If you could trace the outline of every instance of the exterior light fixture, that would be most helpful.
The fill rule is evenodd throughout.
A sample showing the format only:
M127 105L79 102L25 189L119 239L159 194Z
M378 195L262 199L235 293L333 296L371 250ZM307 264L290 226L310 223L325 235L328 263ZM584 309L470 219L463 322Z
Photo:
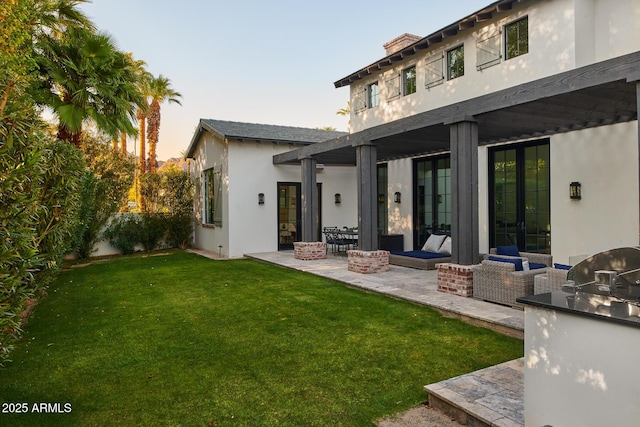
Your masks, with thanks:
M401 202L401 193L399 192L395 192L394 195L394 202L400 204Z
M581 198L581 183L579 182L571 182L570 185L570 199L575 200L580 200Z
M341 195L340 193L336 193L334 196L334 200L336 205L341 204Z
M265 197L264 193L259 193L258 196L258 203L259 205L263 205L265 202Z

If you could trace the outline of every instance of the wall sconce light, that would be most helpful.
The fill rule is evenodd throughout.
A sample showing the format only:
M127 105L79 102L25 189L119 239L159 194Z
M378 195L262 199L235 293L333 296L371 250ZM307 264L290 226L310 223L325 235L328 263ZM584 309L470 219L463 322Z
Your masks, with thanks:
M336 205L341 204L341 195L340 193L336 193L334 196L334 200Z
M263 205L265 202L265 197L264 193L259 193L258 196L258 203L259 205Z
M581 183L579 182L571 182L570 185L570 199L575 200L580 200L581 198Z
M399 204L400 202L401 204L401 193L399 192L395 192L394 195L394 202Z

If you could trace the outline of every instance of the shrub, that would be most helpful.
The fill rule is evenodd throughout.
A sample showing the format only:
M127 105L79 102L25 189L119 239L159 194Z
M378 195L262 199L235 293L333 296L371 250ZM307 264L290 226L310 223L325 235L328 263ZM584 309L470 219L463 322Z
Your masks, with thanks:
M34 5L32 1L27 0L23 2L0 2L0 75L0 367L9 360L9 354L21 332L21 314L34 294L35 280L34 275L42 266L42 261L38 255L38 237L37 233L38 219L44 208L40 199L43 169L42 158L44 150L44 140L42 132L42 123L26 90L30 86L35 65L32 55L32 21Z
M142 221L139 215L126 213L124 214L120 214L114 217L103 233L103 235L110 243L113 246L119 250L125 255L135 253L135 247L140 241L140 232Z
M47 286L57 273L61 266L63 256L74 248L76 241L76 231L80 225L81 199L81 192L86 172L82 151L70 144L59 140L51 140L46 143L45 149L42 157L43 171L41 182L40 199L44 207L39 216L37 228L39 257L44 264L42 269L36 275L38 287Z
M160 242L164 240L167 233L167 226L166 215L159 213L143 213L141 216L141 226L139 234L139 242L147 252L156 249Z
M193 219L191 215L180 214L182 215L175 214L177 215L171 215L166 218L168 230L167 238L167 242L170 247L186 248L190 246L192 239L192 225Z
M150 223L146 233L150 233L150 237L159 233L158 229L163 228L162 237L166 237L166 243L171 247L177 247L184 248L190 245L192 237L193 183L190 176L185 172L175 167L156 173L143 174L140 179L143 197L145 201L143 216L156 215L162 223L162 227L158 224ZM142 242L146 250L152 250L153 239L146 244Z
M80 228L82 234L75 249L80 258L86 258L92 253L95 243L101 238L101 231L113 215L117 213L126 200L129 188L133 185L135 166L134 162L119 152L113 152L107 140L99 137L87 135L83 140L83 149L86 161L91 173L85 177L84 186L82 190L83 216L84 223Z

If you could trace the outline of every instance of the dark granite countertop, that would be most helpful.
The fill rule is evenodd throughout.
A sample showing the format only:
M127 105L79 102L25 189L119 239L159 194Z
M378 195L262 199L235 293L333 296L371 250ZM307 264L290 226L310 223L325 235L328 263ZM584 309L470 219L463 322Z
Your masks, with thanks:
M561 291L553 291L555 292L527 296L518 298L517 301L526 305L534 306L558 311L605 321L637 327L640 327L640 303L637 299L629 300L613 296L607 292L587 292L579 291L572 293Z

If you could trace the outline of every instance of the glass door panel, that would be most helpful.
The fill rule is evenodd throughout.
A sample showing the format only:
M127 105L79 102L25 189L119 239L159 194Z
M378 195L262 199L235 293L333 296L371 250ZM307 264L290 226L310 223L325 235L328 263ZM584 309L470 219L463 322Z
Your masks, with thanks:
M300 240L299 232L301 224L300 196L301 192L301 185L298 183L278 183L278 250L293 249L293 242Z
M518 245L520 251L550 253L550 193L549 142L530 143L504 149L496 149L491 152L492 157L493 201L491 208L491 246L510 245Z
M524 152L524 181L525 205L523 210L522 229L525 234L525 251L530 252L550 253L550 210L549 206L550 194L549 179L550 175L549 162L549 144L525 147Z
M442 158L419 159L414 161L414 186L415 200L414 213L415 217L414 228L414 248L419 250L426 241L430 234L438 232L450 232L451 228L452 202L450 157Z
M450 159L448 158L438 160L436 173L438 182L437 191L435 200L437 203L437 222L438 226L436 231L441 232L450 232L451 228L451 213L452 206L451 183L451 176Z

